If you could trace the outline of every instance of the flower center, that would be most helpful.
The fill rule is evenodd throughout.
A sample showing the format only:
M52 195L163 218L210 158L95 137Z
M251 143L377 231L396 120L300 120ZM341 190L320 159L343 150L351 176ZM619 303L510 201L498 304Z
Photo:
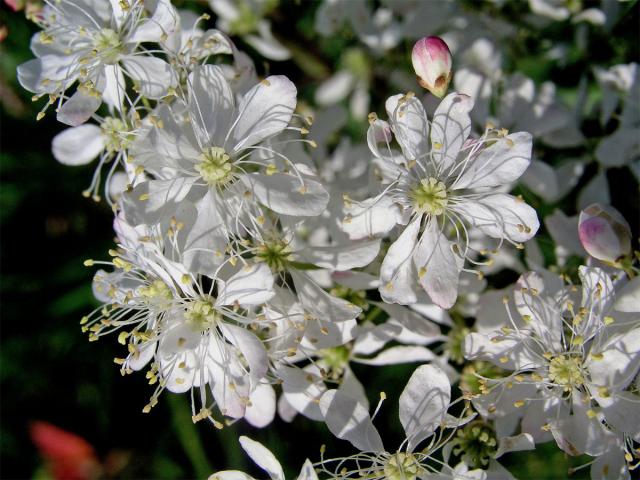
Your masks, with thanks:
M410 191L409 197L413 204L414 208L417 212L437 215L441 215L444 211L448 203L446 187L442 182L430 176L428 179L422 179L421 182Z
M461 429L457 431L456 437L453 442L454 446L453 453L459 456L467 463L478 468L487 465L497 450L497 440L496 435L492 428L482 423L472 422Z
M581 358L577 356L572 356L565 354L554 358L549 362L548 373L549 379L556 384L564 387L564 390L569 391L575 387L582 385L584 381Z
M275 240L277 241L262 243L257 248L256 257L258 261L266 263L272 271L283 271L289 262L293 260L292 251L288 244L281 240Z
M220 314L215 309L212 300L206 299L191 301L187 306L184 315L187 325L195 331L204 332L216 324L221 318Z
M389 458L384 467L385 478L389 480L416 480L421 469L419 464L413 454L397 452Z
M126 124L122 120L112 117L106 117L101 126L101 132L103 136L105 144L105 148L110 152L117 152L126 149L133 138L132 135L123 135L123 133L128 131Z
M340 379L349 360L350 350L345 345L321 350L319 353L322 359L324 366L327 371L326 373L328 377L334 380Z
M123 46L117 33L113 30L106 28L101 30L93 37L93 48L96 55L106 64L113 64L117 63L123 50Z
M202 152L199 157L200 162L194 168L208 184L213 187L217 186L224 187L232 181L234 172L234 168L229 156L222 147L209 147Z

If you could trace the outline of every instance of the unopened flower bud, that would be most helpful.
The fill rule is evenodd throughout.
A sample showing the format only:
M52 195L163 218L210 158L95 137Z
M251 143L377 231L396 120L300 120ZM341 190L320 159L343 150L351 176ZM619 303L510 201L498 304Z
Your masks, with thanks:
M603 206L599 204L592 204L581 212L579 218L578 232L581 243L589 255L599 260L612 263L616 262L622 257L629 255L631 251L631 230L629 224L617 210L610 206Z
M451 53L447 45L440 37L434 36L430 36L418 40L414 46L412 52L412 63L415 71L418 77L418 81L421 86L440 98L444 97L447 91L448 86L452 77L452 58Z

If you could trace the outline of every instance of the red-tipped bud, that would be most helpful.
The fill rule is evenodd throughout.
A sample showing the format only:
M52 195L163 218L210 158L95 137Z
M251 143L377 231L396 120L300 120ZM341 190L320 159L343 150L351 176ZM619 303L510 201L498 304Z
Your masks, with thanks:
M629 225L622 215L614 207L592 204L580 213L578 229L580 241L587 252L593 257L604 262L613 263L631 253L631 230Z
M412 55L412 63L420 85L441 99L446 93L452 77L452 58L451 53L447 45L440 37L434 36L428 36L417 41L413 48Z

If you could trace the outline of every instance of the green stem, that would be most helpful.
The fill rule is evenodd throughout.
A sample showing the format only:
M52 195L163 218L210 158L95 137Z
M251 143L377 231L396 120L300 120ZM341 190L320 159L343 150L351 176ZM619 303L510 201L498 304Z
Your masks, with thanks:
M214 472L207 459L196 427L192 420L189 407L181 395L168 394L164 396L168 401L172 414L172 419L175 431L182 446L192 465L196 477L200 479L206 479Z

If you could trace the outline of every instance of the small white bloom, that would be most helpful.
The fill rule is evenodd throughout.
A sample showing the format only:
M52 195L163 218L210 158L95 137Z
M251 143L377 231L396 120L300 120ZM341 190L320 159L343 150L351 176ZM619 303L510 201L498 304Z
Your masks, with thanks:
M412 95L397 95L388 99L386 103L390 124L372 117L368 135L370 149L387 171L388 184L379 196L346 208L347 216L343 223L345 231L353 238L386 234L397 223L408 224L388 250L380 271L381 281L380 291L384 301L409 304L417 301L416 286L420 285L439 307L450 308L456 300L459 276L465 261L477 254L470 247L469 228L476 229L487 236L498 239L497 249L504 240L518 245L534 236L539 225L535 211L520 199L503 193L495 193L495 188L518 179L529 165L531 153L531 136L524 132L509 134L488 130L478 139L468 139L471 128L469 114L474 102L466 95L450 94L440 104L430 125L422 104ZM392 131L401 149L401 153L392 149L390 144Z

